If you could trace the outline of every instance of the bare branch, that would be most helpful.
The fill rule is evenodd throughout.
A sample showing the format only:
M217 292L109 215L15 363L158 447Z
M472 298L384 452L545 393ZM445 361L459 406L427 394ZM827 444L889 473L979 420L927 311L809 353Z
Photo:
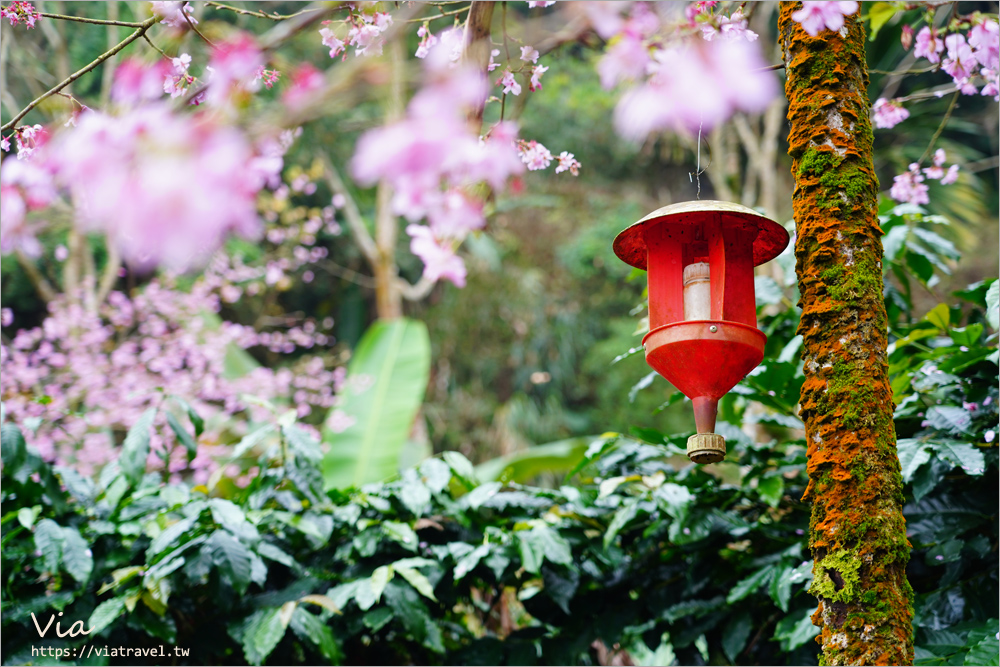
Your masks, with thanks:
M326 154L321 152L320 157L323 164L325 177L332 191L343 196L345 200L344 212L346 221L362 253L370 265L374 266L378 259L378 251L374 240L365 224L355 200L346 187L338 172Z
M135 40L143 36L148 29L160 19L154 16L142 22L136 30L113 48L99 56L93 61L81 69L71 74L64 80L31 102L11 120L0 127L0 133L12 129L21 119L42 102L71 84L83 75L97 67L106 60L115 55Z
M436 283L428 279L422 275L416 284L411 284L403 278L399 278L399 289L403 298L409 301L418 301L423 299L430 293Z
M43 301L50 302L54 300L58 295L56 291L49 282L42 274L32 260L28 257L20 250L15 251L18 262Z
M108 254L106 262L97 290L96 302L99 306L105 300L119 278L119 269L121 265L121 258L119 250L116 244L109 239L107 243L107 250Z
M116 20L105 20L48 13L39 13L41 17L99 25L128 27L137 28L142 28L144 23L120 21Z

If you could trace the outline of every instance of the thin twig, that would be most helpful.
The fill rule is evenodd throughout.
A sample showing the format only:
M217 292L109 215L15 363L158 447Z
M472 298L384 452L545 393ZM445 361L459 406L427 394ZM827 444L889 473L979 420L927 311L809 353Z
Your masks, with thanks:
M39 16L48 18L64 20L99 25L139 28L143 27L144 23L120 21L116 20L106 20L49 13L40 13Z
M190 28L204 41L210 46L212 46L214 49L216 45L210 40L197 28L195 23L192 20L187 11L182 8L180 11L181 14Z
M49 282L42 274L32 260L20 250L15 251L18 262L24 270L29 280L35 288L42 300L46 302L52 302L58 295L56 291Z
M344 279L367 289L375 289L375 282L372 277L365 275L346 267L344 267L330 260L326 260L318 264L318 266L333 275Z
M403 298L409 301L419 301L426 297L431 291L435 285L435 281L430 280L422 275L416 284L411 284L403 278L399 278L399 289Z
M276 21L281 21L296 17L306 13L320 11L321 8L308 8L292 14L285 15L271 14L235 7L218 2L210 1L205 3L206 5L220 9L232 11L236 13Z
M362 253L372 266L378 261L377 247L373 238L366 226L356 203L344 184L338 172L327 155L321 153L320 158L323 165L326 179L331 189L336 194L341 194L345 199L344 213L349 227Z
M932 137L924 153L917 163L921 165L930 154L935 144L949 120L952 113L957 104L961 91L956 90L952 98L951 102L936 131Z
M448 12L444 12L430 17L409 19L407 23L419 23L433 21L438 19L462 14L468 11L468 10L471 5L459 9Z
M97 289L96 302L98 305L102 304L114 286L119 277L119 269L121 265L121 258L119 250L116 243L109 239L107 242L107 257L105 266Z
M155 50L161 54L164 58L171 59L171 58L168 54L158 47L149 39L148 35L144 34L142 36L145 41Z
M86 73L92 70L109 58L115 55L131 43L142 36L150 27L159 21L159 17L154 16L145 21L131 34L124 40L108 51L102 54L86 66L70 75L64 80L31 102L11 120L0 127L0 132L8 131L13 127L32 110L42 102L72 83Z

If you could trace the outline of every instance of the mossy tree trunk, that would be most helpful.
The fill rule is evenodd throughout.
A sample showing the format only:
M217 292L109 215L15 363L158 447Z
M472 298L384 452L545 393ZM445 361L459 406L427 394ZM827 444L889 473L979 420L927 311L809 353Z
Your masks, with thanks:
M840 33L827 30L812 38L790 16L802 3L781 2L778 33L786 64L790 153L795 184L793 203L797 237L795 248L802 314L799 332L803 337L804 383L799 403L808 441L809 484L804 497L812 502L810 545L814 559L814 581L811 590L820 603L812 621L820 628L824 664L913 664L911 590L904 572L910 553L902 513L902 483L895 441L892 394L887 375L887 322L883 299L881 230L877 218L878 181L874 173L864 29L858 15L850 16Z

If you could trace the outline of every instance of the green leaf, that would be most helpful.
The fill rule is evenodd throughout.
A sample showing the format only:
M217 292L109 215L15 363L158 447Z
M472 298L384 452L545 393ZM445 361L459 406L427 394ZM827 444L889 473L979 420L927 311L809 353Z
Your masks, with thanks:
M382 524L383 531L389 538L399 543L405 548L411 551L415 551L420 540L410 525L401 522L387 521Z
M531 529L517 532L522 563L525 570L533 574L538 574L542 564L545 560L558 564L569 565L572 561L572 554L570 545L565 539L549 526L545 525L537 525Z
M311 642L328 663L334 665L343 664L344 657L330 627L325 624L320 618L298 605L293 613L290 624L292 631L302 639Z
M758 480L757 490L762 500L770 506L775 508L780 503L784 489L784 481L782 476L777 475Z
M775 565L768 565L742 580L737 583L730 591L726 600L729 605L745 598L759 588L769 584L775 574Z
M628 399L630 403L634 403L639 391L640 391L650 386L657 376L656 371L651 371L632 386L628 394Z
M978 448L971 444L958 440L929 440L926 444L930 446L940 458L972 475L982 475L985 471L985 461L984 454Z
M247 376L261 366L247 351L233 343L226 344L223 361L223 378L227 380L232 380Z
M173 394L172 399L184 410L194 428L196 438L201 436L204 431L204 421L184 398Z
M125 608L124 598L117 597L104 601L95 608L86 624L92 635L99 634L122 614Z
M638 506L641 501L641 497L632 497L625 501L615 514L606 531L603 540L604 548L608 549L618 534L631 520L635 518L638 512Z
M345 488L382 480L397 473L400 454L413 425L429 379L430 349L426 328L424 323L403 318L391 321L377 321L363 336L349 364L348 375L338 405L332 408L323 431L323 440L330 445L322 464L325 488ZM332 420L347 420L350 424L335 432L328 427Z
M256 610L245 622L242 635L242 645L246 659L250 663L254 665L261 665L267 658L284 636L288 623L283 618L280 607Z
M125 476L132 485L137 485L145 473L147 457L149 453L150 435L150 430L156 412L156 408L148 408L139 418L126 435L119 458L119 464Z
M971 417L968 411L960 407L943 405L936 405L927 410L926 419L929 423L931 427L952 434L970 434Z
M62 567L67 572L78 582L83 584L88 581L93 570L94 564L91 549L74 526L62 527Z
M213 560L238 595L243 595L246 591L251 579L251 554L243 544L225 531L217 530L211 536L205 546L211 549Z
M797 577L796 568L792 568L784 565L776 574L772 580L769 589L770 596L782 611L787 612L791 594L791 587Z
M894 227L887 232L883 240L884 255L887 262L891 262L895 260L899 252L904 246L907 237L909 233L909 229L905 224Z
M471 489L479 485L479 481L474 468L469 460L459 452L453 451L445 451L442 455L443 460L450 468L452 473L459 478L462 483L466 488Z
M982 640L975 644L966 655L964 665L989 665L991 666L1000 665L1000 641L998 641L997 634L993 633L993 629L991 629ZM993 628L997 627L994 620Z
M42 554L45 569L53 573L58 572L62 556L63 532L61 526L51 519L42 519L35 528L34 539L35 549Z
M896 13L899 8L896 3L888 2L875 2L870 5L868 12L868 16L870 23L870 41L875 41L876 37L881 29Z
M17 517L18 523L26 529L31 530L38 518L42 510L42 505L35 505L31 507L23 507L17 510Z
M481 559L489 554L490 550L490 546L485 544L477 547L472 551L461 558L456 564L453 574L453 578L456 583L475 568Z
M995 280L990 286L986 294L985 300L987 308L986 313L987 321L994 330L1000 329L1000 280Z
M370 585L376 604L380 599L383 591L388 583L392 578L394 574L394 567L387 565L383 565L374 570L370 578Z
M897 441L897 451L901 466L904 482L909 483L918 469L931 458L931 452L926 442L919 439L901 439Z
M0 456L3 462L3 474L14 477L27 458L27 450L23 434L18 427L10 423L4 423L0 428Z
M753 622L749 614L745 612L730 620L723 635L722 642L722 647L725 654L731 663L736 663L737 657L746 645L748 639L753 626Z
M754 276L754 289L756 305L758 307L780 303L784 295L783 290L774 279L768 276Z
M294 424L281 426L282 433L296 455L312 462L319 462L322 458L322 453L319 442L300 427Z
M936 306L925 315L924 319L943 331L947 330L950 325L950 310L946 304L942 303Z
M807 608L795 614L787 616L778 623L773 637L780 642L783 651L788 652L792 651L808 642L819 633L819 628L813 625L811 618L812 610Z
M542 473L568 473L581 461L592 437L577 437L536 446L506 456L498 457L481 464L475 468L476 476L484 482L497 481L508 483L525 483Z
M198 515L190 517L187 517L172 524L165 529L153 539L148 548L146 554L147 559L151 558L169 547L182 536L189 532L193 526L197 523Z
M186 431L177 419L171 412L166 412L166 418L169 426L181 444L183 444L187 451L187 457L189 461L195 457L197 452L197 444L190 434Z
M413 567L409 567L396 563L394 566L395 571L412 585L415 590L425 597L436 602L437 600L434 594L432 585L426 576Z

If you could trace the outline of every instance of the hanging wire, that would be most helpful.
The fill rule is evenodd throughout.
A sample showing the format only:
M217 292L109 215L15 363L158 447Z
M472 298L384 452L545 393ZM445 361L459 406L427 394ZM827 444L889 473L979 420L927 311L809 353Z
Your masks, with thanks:
M712 157L710 144L706 141L706 146L709 152L709 162L703 170L700 165L700 151L702 140L702 120L700 120L697 142L696 157L696 170L693 172L689 172L689 182L696 182L696 198L700 200L701 185L700 182L700 176L711 164Z

